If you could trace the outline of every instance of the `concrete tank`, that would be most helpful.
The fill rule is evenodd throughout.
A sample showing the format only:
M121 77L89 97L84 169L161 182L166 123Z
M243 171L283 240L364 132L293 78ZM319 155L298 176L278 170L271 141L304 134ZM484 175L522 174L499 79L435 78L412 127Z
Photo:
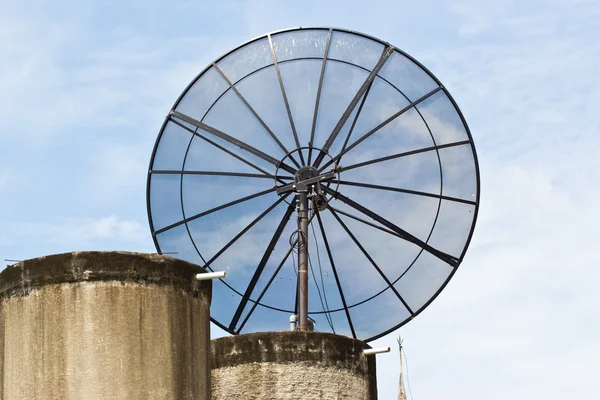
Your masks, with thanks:
M199 267L177 259L156 255L119 252L76 252L32 259L10 266L0 274L0 399L13 400L58 399L62 400L131 399L210 399L209 353L211 281L195 281L194 274L204 271Z
M375 362L375 356L365 356L362 351L368 347L365 343L351 338L327 333L282 331L255 333L220 338L211 340L211 368L212 400L253 399L351 399L372 400L377 398Z

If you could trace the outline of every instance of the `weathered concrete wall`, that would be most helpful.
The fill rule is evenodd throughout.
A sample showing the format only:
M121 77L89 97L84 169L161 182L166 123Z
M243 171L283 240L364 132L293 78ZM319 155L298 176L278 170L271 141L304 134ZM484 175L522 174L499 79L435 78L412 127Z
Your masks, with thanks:
M367 346L363 342L347 337L325 333L307 332L263 332L215 339L211 341L211 369L212 399L219 400L232 399L353 399L370 400L377 399L374 356L365 356L362 352Z
M56 255L25 261L8 268L0 274L0 399L13 400L59 399L64 400L107 399L208 399L210 395L210 375L208 370L210 333L209 314L211 281L198 282L192 277L203 269L188 263L164 256L118 252L82 252Z

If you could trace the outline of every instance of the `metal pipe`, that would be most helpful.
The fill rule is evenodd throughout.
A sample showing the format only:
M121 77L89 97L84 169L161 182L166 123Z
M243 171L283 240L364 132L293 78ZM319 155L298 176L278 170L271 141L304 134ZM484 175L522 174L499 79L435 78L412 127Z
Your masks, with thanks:
M365 349L363 352L363 354L368 355L372 355L377 354L390 352L390 347L380 347L382 348L377 348Z
M210 280L220 278L225 278L227 275L226 271L217 271L219 272L214 272L200 273L196 275L195 279L201 281L206 280Z
M307 187L298 190L298 263L299 297L299 324L297 329L300 331L312 331L312 324L309 323L308 314L308 204Z

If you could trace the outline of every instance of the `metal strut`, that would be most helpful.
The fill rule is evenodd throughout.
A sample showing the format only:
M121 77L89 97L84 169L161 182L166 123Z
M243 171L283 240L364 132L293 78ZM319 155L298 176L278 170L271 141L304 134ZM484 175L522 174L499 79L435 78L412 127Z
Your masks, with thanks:
M298 202L298 270L299 300L298 304L299 318L299 324L297 330L302 331L309 332L313 330L312 324L309 320L308 315L308 213L309 209L308 204L308 186L300 184L296 186Z
M294 176L294 183L286 184L276 188L278 195L287 195L292 192L296 192L297 210L298 275L297 290L297 297L298 325L297 330L301 331L310 332L314 330L313 325L308 316L308 269L309 265L308 246L309 202L309 197L315 196L314 190L315 186L322 182L330 181L336 177L336 172L332 171L327 173L319 174L318 170L313 167L306 166L299 169ZM312 188L313 193L309 196L309 188Z

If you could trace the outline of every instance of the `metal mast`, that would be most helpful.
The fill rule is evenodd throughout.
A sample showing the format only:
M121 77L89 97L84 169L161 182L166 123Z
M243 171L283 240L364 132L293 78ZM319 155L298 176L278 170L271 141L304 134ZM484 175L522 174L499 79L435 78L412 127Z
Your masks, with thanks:
M308 269L309 265L308 248L309 203L309 187L313 190L312 196L315 196L314 189L319 183L331 180L336 177L336 173L333 171L320 174L318 170L314 167L304 166L295 173L294 182L277 188L276 192L280 195L292 192L296 192L297 212L298 274L298 323L297 330L302 331L313 331L313 325L308 316Z
M293 183L278 188L277 193L281 195L292 191L296 192L298 220L298 325L297 330L302 331L313 331L313 326L308 316L308 269L309 265L308 248L309 203L309 188L312 188L314 196L314 187L321 182L328 181L336 177L336 173L333 171L320 174L318 170L313 167L306 166L301 168L296 172Z
M308 214L309 210L308 201L308 189L307 185L299 184L296 189L298 194L298 274L299 296L298 308L299 312L299 322L298 331L311 331L313 330L308 318Z

